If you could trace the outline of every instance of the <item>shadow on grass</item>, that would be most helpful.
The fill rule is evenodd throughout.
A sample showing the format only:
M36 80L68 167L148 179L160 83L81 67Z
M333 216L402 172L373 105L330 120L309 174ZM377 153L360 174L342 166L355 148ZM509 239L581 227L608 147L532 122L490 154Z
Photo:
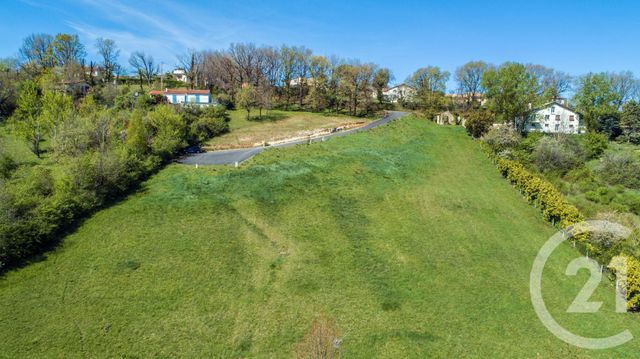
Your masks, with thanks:
M276 122L290 117L290 115L282 113L265 113L265 114L254 116L250 116L248 120L248 121L257 122Z

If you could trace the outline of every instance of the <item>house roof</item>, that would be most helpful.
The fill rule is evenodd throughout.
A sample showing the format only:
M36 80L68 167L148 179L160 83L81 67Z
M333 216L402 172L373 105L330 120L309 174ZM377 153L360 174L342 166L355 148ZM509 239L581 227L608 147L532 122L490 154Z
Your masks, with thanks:
M572 112L577 113L578 112L574 109L568 106L557 101L550 101L552 102L548 102L542 105L531 109L531 110L528 111L531 112L546 108L552 105L558 106L568 110Z
M405 83L401 83L401 84L396 85L386 89L384 90L388 91L392 89L397 88L403 86L405 86L411 88L411 89L415 89L414 87Z
M211 91L207 90L203 90L177 89L165 89L164 91L160 90L153 90L148 93L151 95L156 95L177 94L183 95L186 94L200 94L209 95Z

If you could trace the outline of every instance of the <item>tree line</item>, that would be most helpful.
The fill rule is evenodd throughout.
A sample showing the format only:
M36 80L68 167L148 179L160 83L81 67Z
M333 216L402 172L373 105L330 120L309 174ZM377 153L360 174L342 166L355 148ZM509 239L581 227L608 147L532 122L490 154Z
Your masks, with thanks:
M236 43L223 50L189 50L176 56L177 66L185 71L188 88L209 89L216 96L218 101L232 108L240 98L245 108L298 110L302 109L320 112L346 113L356 116L369 116L384 107L382 91L394 79L391 71L376 64L319 55L304 46L257 46L252 43ZM126 73L134 74L141 91L159 87L159 78L175 85L180 85L161 72L161 68L153 56L142 51L135 51L130 54L127 64L119 63L120 50L112 39L97 38L94 47L98 61L87 61L87 52L77 35L67 34L50 35L46 34L33 34L24 39L17 59L4 59L0 68L6 72L5 81L10 77L9 72L15 77L31 78L47 72L57 72L64 82L83 81L92 86L100 86L132 80ZM8 91L4 98L0 93L0 107L6 107L5 115L15 108L16 90Z
M557 99L570 96L569 101L582 116L588 130L607 134L612 139L624 135L623 139L635 143L640 143L640 81L631 71L591 73L576 77L551 68L536 64L525 64L510 62L497 66L481 61L471 61L457 68L454 75L457 99L446 95L446 86L452 74L435 66L429 66L416 70L406 81L416 89L416 97L405 104L425 111L430 117L435 113L446 110L458 111L471 121L471 130L476 135L480 135L494 122L514 124L516 117L525 116L531 108ZM487 101L481 107L482 100Z

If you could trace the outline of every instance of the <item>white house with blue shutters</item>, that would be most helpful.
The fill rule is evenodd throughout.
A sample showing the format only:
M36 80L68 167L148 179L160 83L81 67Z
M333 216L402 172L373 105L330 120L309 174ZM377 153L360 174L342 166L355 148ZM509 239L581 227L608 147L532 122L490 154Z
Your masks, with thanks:
M148 93L152 96L164 96L168 103L175 104L191 104L198 105L207 106L211 104L211 95L209 90L175 89L165 89L164 91L158 90L151 91Z

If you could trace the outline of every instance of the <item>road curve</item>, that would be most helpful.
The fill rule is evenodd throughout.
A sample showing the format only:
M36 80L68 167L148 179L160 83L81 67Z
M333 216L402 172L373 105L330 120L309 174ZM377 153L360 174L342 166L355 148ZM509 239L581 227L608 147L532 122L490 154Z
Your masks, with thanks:
M178 163L196 165L215 165L240 163L267 149L275 147L277 148L293 146L293 145L310 143L305 139L281 143L269 146L260 146L247 148L213 151L185 156L178 160ZM324 136L312 138L311 142L323 141L330 138L344 136L353 133L368 130L385 124L408 114L407 112L393 111L388 111L385 117L369 123L364 126L357 128L334 133Z

